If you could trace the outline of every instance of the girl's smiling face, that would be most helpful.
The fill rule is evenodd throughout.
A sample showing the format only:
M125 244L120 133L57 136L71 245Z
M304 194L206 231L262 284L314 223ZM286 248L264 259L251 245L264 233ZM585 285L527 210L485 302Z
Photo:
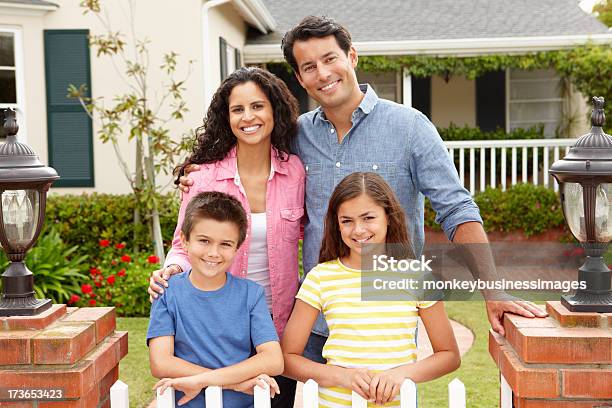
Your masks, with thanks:
M359 269L361 264L361 260L362 248L368 244L384 244L386 240L388 220L385 210L366 194L347 200L338 207L338 222L341 238L350 251L349 259L347 261L351 267Z

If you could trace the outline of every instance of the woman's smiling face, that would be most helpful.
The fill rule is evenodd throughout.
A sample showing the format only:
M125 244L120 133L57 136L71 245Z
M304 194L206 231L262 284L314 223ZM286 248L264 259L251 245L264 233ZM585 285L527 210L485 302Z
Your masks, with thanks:
M231 130L238 140L238 144L257 145L262 143L271 144L271 136L274 126L274 119L273 110L270 101L262 90L254 82L251 81L237 85L233 88L229 97L229 119Z

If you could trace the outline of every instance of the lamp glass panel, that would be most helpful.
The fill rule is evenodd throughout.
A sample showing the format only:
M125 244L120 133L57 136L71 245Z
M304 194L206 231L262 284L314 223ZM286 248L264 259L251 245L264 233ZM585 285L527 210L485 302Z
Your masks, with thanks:
M3 227L8 241L15 251L20 248L26 246L31 242L37 229L39 206L39 196L37 190L7 190L2 193L2 201Z
M567 182L562 184L562 188L564 196L563 204L566 221L573 235L581 242L586 242L587 239L586 232L583 199L583 187L578 183L571 183Z
M612 241L612 184L608 183L603 183L598 186L596 196L595 216L596 232L596 238L598 242L606 243Z

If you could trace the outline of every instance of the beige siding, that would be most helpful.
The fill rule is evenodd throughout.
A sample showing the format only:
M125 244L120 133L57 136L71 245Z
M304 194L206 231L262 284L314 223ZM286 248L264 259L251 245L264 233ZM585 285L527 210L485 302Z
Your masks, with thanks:
M182 0L171 4L161 0L136 0L134 12L136 37L149 39L150 60L149 91L153 99L161 93L161 84L169 80L159 69L164 52L174 51L179 54L179 78L187 72L187 60L194 60L191 74L185 86L184 96L189 110L183 122L175 122L170 128L171 134L178 140L182 134L200 125L204 114L204 72L208 71L212 89L216 89L220 83L219 62L219 34L223 36L232 46L242 49L245 41L246 25L231 5L225 5L212 9L209 14L210 32L210 46L214 60L202 63L204 50L202 20L202 0ZM92 34L103 33L105 28L93 14L84 15L76 0L57 0L60 9L38 16L0 15L0 27L20 27L23 38L27 141L35 150L43 162L48 163L43 29L89 29ZM94 123L94 164L95 188L60 188L51 190L60 193L79 193L85 191L94 191L112 193L123 193L131 191L129 185L119 166L111 144L102 144L97 138L98 123ZM94 98L102 97L110 104L114 96L125 93L127 88L122 78L124 69L121 63L115 65L109 57L98 58L92 48L91 53L91 84ZM124 0L106 0L101 4L108 10L113 30L129 34L128 3ZM133 145L124 140L121 144L121 153L133 170L134 151ZM159 185L166 185L171 177L161 175Z
M448 83L444 78L437 76L433 76L431 82L431 90L432 94L431 105L431 110L432 122L438 127L447 127L452 123L461 126L467 125L472 127L476 125L476 102L475 81L457 76L450 76Z
M210 10L209 15L210 32L211 60L209 66L213 68L208 70L207 76L212 92L217 89L221 82L220 71L220 59L219 38L222 37L226 40L228 44L235 48L242 50L246 40L246 34L247 26L237 13L231 4L225 4Z

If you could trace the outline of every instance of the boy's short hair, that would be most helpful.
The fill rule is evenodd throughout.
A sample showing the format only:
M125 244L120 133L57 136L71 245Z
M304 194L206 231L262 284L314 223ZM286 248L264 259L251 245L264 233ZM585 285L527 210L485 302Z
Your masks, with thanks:
M296 73L300 73L293 52L293 46L296 41L306 41L312 38L321 38L333 35L339 46L347 55L352 45L351 35L346 28L332 19L327 17L307 16L296 26L285 33L281 43L281 47L286 61L293 69Z
M213 191L200 193L193 197L187 206L184 219L181 227L181 231L188 240L194 225L197 221L204 219L211 219L220 222L232 222L238 227L239 231L238 248L243 243L246 237L248 225L247 217L244 209L239 201L232 196L225 193Z

